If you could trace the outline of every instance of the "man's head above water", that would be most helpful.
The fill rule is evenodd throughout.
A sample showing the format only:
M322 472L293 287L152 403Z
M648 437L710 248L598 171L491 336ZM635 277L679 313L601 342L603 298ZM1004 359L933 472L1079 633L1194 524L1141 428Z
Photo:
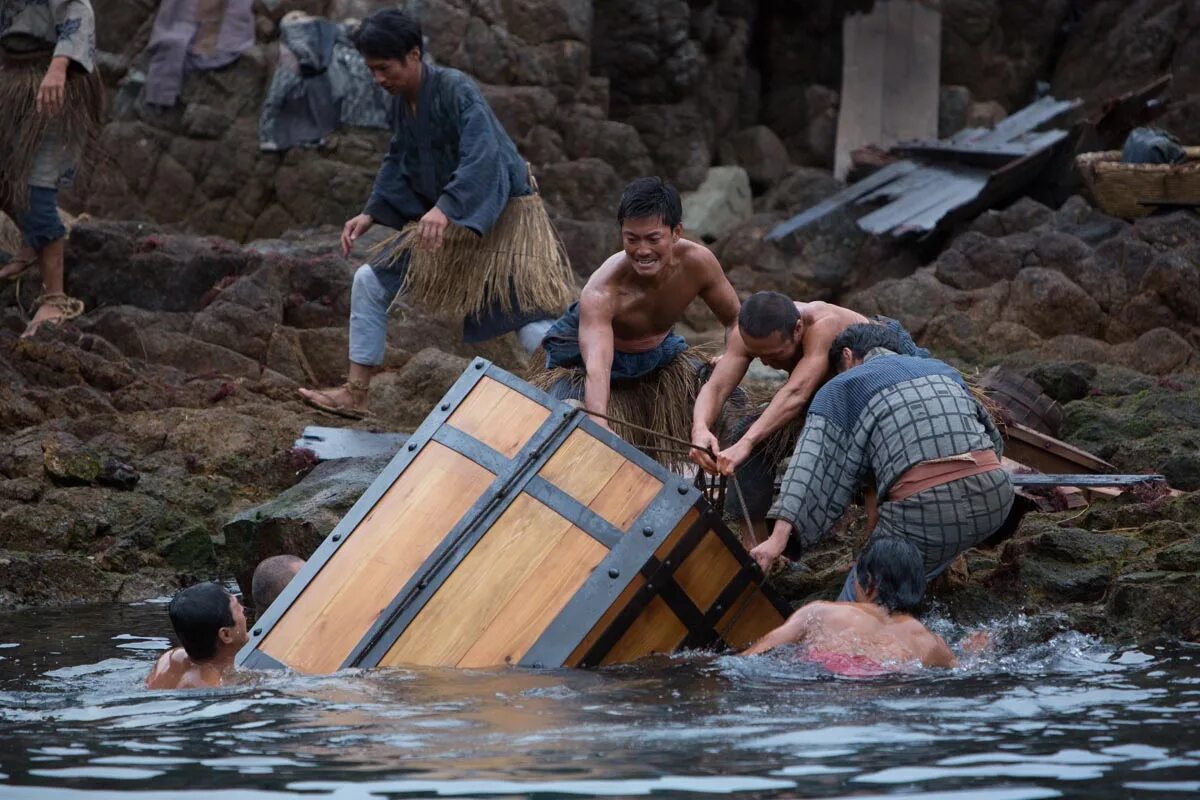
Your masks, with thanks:
M885 608L890 612L911 612L920 603L926 584L923 561L920 553L912 543L898 536L874 536L856 562L856 601L874 603Z
M238 648L248 640L246 619L240 601L218 584L210 582L195 585L182 590L175 595L168 608L169 617L176 634L188 656L196 663L211 660L222 651Z
M352 42L362 56L375 82L390 94L414 97L419 87L422 74L423 39L420 23L407 13L395 8L389 8L377 12L367 17L352 34Z
M644 177L631 182L622 193L617 213L624 250L637 274L642 277L653 277L673 262L674 247L682 235L682 206L678 190L658 177Z
M258 564L253 574L251 596L253 602L256 618L260 618L304 565L305 561L297 556L285 554L269 557Z

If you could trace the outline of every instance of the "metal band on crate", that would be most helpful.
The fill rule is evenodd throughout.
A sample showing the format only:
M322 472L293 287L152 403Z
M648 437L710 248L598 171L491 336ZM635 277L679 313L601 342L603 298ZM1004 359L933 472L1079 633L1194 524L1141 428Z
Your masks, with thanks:
M441 586L511 504L580 421L573 411L565 406L563 411L554 410L530 438L517 456L508 462L495 479L438 545L376 621L343 663L342 667L368 667L377 665Z
M238 666L249 666L248 660L306 588L403 472L422 451L425 445L485 375L494 371L489 362L480 358L473 361L393 458L307 560L269 609L260 611L249 640L237 654L235 662ZM280 664L277 660L263 654L271 663L256 658L257 668L270 668Z

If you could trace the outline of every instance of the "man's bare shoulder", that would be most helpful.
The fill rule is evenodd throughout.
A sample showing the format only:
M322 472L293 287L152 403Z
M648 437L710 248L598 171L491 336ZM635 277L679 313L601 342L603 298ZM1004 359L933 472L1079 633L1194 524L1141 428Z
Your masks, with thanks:
M146 687L150 689L168 689L179 688L192 662L182 647L175 647L160 655L153 666L145 681Z
M686 238L681 240L674 246L679 259L685 266L694 268L714 269L721 270L720 262L712 251L703 244Z

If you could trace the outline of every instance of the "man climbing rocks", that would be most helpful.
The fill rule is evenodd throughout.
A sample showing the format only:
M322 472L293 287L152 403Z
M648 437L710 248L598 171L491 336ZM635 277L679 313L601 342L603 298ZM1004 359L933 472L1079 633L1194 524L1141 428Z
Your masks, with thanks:
M43 324L63 322L82 314L84 304L64 293L63 260L66 231L57 208L57 190L72 184L79 160L95 145L100 135L103 89L95 69L95 20L91 0L0 0L0 208L17 222L23 239L21 249L0 271L0 279L15 280L37 267L43 284L37 310L22 335L29 337Z
M342 253L348 257L356 243L376 222L398 230L353 276L349 333L349 379L340 388L299 390L303 400L318 408L354 418L366 415L368 385L384 358L388 308L402 289L428 309L464 317L464 341L477 342L515 331L528 352L535 348L551 319L569 302L575 284L559 240L532 185L528 167L472 80L460 71L424 63L422 31L416 19L397 9L384 9L365 19L352 38L378 85L392 95L392 140L364 211L345 223L341 238Z

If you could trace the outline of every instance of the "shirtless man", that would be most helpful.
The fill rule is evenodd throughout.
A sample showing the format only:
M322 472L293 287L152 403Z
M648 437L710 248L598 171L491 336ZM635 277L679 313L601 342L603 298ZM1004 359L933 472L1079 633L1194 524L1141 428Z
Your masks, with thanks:
M747 464L756 448L803 413L805 406L828 376L828 352L837 335L852 325L874 321L896 330L905 344L906 355L929 356L928 351L918 348L897 321L882 316L871 320L858 312L822 301L797 302L778 292L759 292L749 297L741 307L736 328L727 338L726 349L697 398L693 414L692 441L699 449L691 450L691 460L711 474L731 475L746 463L746 470L738 474L757 542L765 538L765 513L771 501L774 465L765 463L760 449L754 462ZM755 357L768 366L790 374L768 405L732 445L722 450L712 429L727 400L745 376Z
M883 674L892 665L919 663L927 667L956 667L957 660L945 642L909 613L921 600L925 585L922 556L911 543L897 536L874 537L858 559L854 601L818 602L808 603L798 610L782 625L769 633L745 651L742 655L755 655L785 644L799 644L805 647L805 659L843 674L861 676Z
M583 401L586 411L607 414L612 380L631 380L650 376L682 355L688 344L672 330L691 301L699 295L725 327L727 339L735 327L740 302L715 256L702 245L682 238L682 206L677 190L657 177L647 177L634 180L622 193L617 216L625 249L609 257L587 282L578 301L549 329L542 343L547 355L546 367L584 367ZM566 398L565 386L550 387L551 394ZM594 417L597 423L608 426L602 417Z
M177 593L168 608L173 628L182 646L171 649L159 657L144 683L148 689L169 689L202 688L220 686L232 676L234 658L239 648L248 641L247 623L241 602L218 584L209 582L195 585Z

